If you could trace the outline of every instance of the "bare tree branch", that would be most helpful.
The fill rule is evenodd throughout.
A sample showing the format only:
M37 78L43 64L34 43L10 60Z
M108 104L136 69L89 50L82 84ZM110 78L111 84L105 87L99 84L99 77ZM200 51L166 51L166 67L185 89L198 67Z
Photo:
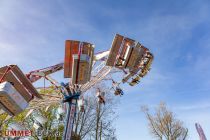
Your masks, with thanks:
M184 127L182 122L179 120L175 119L173 112L169 111L164 103L160 103L160 104L157 109L156 109L154 114L151 114L149 111L148 107L144 106L142 106L142 111L144 112L149 123L149 126L151 134L158 139L162 140L163 138L167 140L185 140L187 137L188 130Z

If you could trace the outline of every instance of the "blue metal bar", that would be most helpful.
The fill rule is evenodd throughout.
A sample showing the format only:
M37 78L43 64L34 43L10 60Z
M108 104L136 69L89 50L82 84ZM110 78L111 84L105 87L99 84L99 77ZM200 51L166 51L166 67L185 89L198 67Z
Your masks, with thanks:
M65 129L63 135L63 140L71 140L71 135L73 127L74 121L75 115L76 117L76 112L77 100L79 99L80 93L76 93L72 95L71 92L69 95L71 95L71 96L65 96L64 100L63 101L63 102L67 102L67 113L65 119L66 123L65 121Z

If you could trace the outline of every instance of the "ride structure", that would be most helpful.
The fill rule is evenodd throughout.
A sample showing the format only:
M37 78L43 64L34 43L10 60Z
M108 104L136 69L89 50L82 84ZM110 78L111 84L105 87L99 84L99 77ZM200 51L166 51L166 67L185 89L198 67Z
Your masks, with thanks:
M199 135L200 140L207 140L203 130L200 124L196 123L195 126L197 131Z
M141 78L143 78L148 72L150 70L151 64L154 58L151 52L145 47L135 40L116 34L112 43L111 49L106 51L100 52L94 54L94 45L90 43L73 40L67 40L65 43L65 52L64 63L60 63L49 67L32 71L25 75L23 73L16 65L7 66L0 68L0 108L12 116L17 115L26 109L30 109L26 117L30 115L35 110L52 105L58 104L62 101L65 107L65 114L62 110L58 111L58 118L66 114L65 125L65 129L63 135L63 140L71 140L71 134L74 122L74 118L76 115L77 105L79 103L80 111L84 111L84 103L85 105L84 95L88 90L95 86L108 76L120 72L124 74L122 79L119 83L112 79L112 85L115 95L123 95L123 92L119 84L127 83L131 86L138 84ZM38 90L47 88L48 87L40 88L34 88L33 83L41 79L43 78L51 83L55 92L48 94L39 94ZM69 83L60 83L53 79L50 75L59 71L64 69L64 78L69 78ZM100 103L105 103L105 92L98 90L97 96ZM40 128L40 122L34 125ZM41 122L45 123L45 120Z

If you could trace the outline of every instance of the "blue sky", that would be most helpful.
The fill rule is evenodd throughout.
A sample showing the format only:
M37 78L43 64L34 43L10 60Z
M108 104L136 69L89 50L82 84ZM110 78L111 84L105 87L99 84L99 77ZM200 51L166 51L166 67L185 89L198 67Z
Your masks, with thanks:
M109 49L115 32L129 37L138 40L152 51L155 57L151 72L146 76L138 86L130 89L128 85L124 85L125 95L120 99L121 103L119 106L119 117L116 123L118 140L148 140L152 139L148 132L146 118L140 110L140 105L148 105L153 108L161 101L165 101L171 110L176 113L176 117L182 120L189 129L190 140L195 140L199 139L194 126L194 122L199 122L206 133L207 138L210 138L210 107L210 54L210 1L206 0L140 0L132 1L120 0L116 1L110 0L103 1L95 0L78 1L68 0L21 0L17 1L7 0L0 0L0 66L11 64L17 64L26 72L58 63L63 61L64 49L64 41L67 39L76 39L90 42L96 44L96 51ZM62 80L62 73L56 77Z

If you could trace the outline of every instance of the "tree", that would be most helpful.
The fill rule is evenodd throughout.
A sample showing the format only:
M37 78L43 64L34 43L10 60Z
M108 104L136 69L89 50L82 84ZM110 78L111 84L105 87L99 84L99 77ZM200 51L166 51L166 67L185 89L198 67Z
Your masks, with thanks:
M114 140L116 139L115 132L115 128L113 127L113 123L117 116L115 113L115 108L117 104L117 103L112 94L107 90L105 98L106 98L106 103L104 104L99 104L95 95L93 95L93 91L95 94L96 90L97 89L93 89L90 94L89 94L85 97L88 98L88 105L85 106L85 111L83 112L78 112L75 121L74 129L74 133L73 134L80 137L80 139L90 140L89 139L101 140L102 138L108 140ZM100 87L102 90L101 86Z
M1 131L5 129L6 126L5 121L8 116L6 113L2 113L4 114L0 114L0 129Z
M116 107L116 100L114 100L113 94L110 94L108 87L107 89L106 99L106 103L105 105L101 104L98 103L97 98L96 96L91 93L96 92L95 90L91 90L90 93L86 93L86 97L88 100L88 104L85 108L84 112L77 111L77 116L75 117L74 124L74 128L72 134L72 139L75 140L79 140L83 139L87 140L91 139L102 140L102 138L106 140L116 140L115 132L115 128L113 126L113 122L116 118L115 112L114 110ZM43 136L42 137L43 140L54 139L60 140L62 139L62 135L58 136L55 136L56 133L62 134L64 130L64 123L63 121L59 122L56 118L56 111L59 105L59 103L56 104L50 105L46 111L46 106L35 108L32 114L30 114L27 118L25 117L29 110L30 109L27 109L18 115L11 118L5 123L5 120L7 116L6 114L1 114L0 117L0 128L6 130L10 122L16 122L22 125L29 130L33 130L33 135L31 139L36 140L40 139L39 135L37 134L35 129L33 127L34 122L35 122L33 113L37 113L41 114L41 115L47 119L47 121L43 127L42 129L43 129L46 133L48 129L52 133L48 134L48 133ZM47 89L38 91L42 94L51 93L55 91L52 89ZM36 105L36 102L31 101L30 105Z
M153 114L150 113L148 107L143 105L142 110L145 114L149 123L149 127L151 135L152 135L159 140L164 140L162 139L171 140L185 140L187 136L188 132L188 129L183 126L183 122L175 118L175 116L173 112L169 111L164 103L160 103L160 104Z
M42 138L43 140L54 139L61 140L62 138L62 134L64 127L63 123L58 121L56 118L56 111L59 105L59 103L55 104L49 106L47 110L45 106L38 108L34 109L34 111L32 112L37 112L47 119L47 121L43 127L43 129L45 133ZM33 132L33 136L29 138L33 140L38 140L39 138L39 136L35 129L33 128L34 120L33 113L29 115L27 118L25 117L29 110L28 107L27 109L16 116L11 117L11 118L6 121L5 121L8 116L6 113L0 114L0 130L7 130L8 128L8 124L12 123L10 122L15 122L25 127L26 129L34 131ZM51 89L42 90L39 92L43 94L47 93L51 93L54 92L53 88L49 88ZM35 103L31 102L30 105ZM60 134L61 135L56 135L56 134ZM49 129L49 133L47 133L48 131Z

